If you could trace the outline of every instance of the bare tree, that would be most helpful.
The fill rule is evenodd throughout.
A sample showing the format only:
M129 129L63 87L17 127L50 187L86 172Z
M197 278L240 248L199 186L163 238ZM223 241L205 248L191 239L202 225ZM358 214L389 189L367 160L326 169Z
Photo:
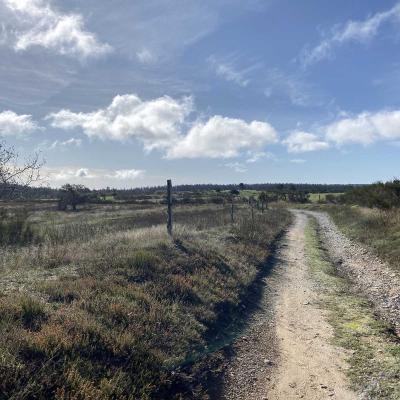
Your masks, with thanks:
M28 186L40 179L40 170L43 165L43 161L40 158L40 153L35 153L29 158L21 160L18 153L16 152L14 148L9 146L4 142L0 142L0 198L11 195L19 187L23 188Z

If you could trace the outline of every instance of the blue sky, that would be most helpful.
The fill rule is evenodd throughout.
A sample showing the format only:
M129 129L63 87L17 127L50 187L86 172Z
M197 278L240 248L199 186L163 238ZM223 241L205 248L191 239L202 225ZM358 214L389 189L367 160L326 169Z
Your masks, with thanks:
M0 0L0 135L24 156L40 150L47 163L42 171L47 184L59 186L67 182L82 183L90 187L130 187L162 184L170 177L176 183L287 182L364 183L398 177L400 142L400 3L395 1L245 0L113 0Z

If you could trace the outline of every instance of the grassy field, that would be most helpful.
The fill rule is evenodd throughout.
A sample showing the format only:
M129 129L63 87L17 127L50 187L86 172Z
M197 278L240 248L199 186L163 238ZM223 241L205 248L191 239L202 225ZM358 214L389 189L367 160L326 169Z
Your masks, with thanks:
M290 213L281 209L258 213L253 223L247 208L237 208L234 225L230 224L229 206L181 206L176 208L174 237L166 235L164 208L158 205L146 207L123 205L103 206L91 206L81 212L57 212L48 207L33 207L28 212L16 211L11 207L3 214L1 230L2 234L0 289L0 399L45 398L68 399L156 399L205 398L213 364L218 371L218 350L234 328L244 300L269 254L269 246L290 221ZM206 359L208 365L207 372L201 368Z

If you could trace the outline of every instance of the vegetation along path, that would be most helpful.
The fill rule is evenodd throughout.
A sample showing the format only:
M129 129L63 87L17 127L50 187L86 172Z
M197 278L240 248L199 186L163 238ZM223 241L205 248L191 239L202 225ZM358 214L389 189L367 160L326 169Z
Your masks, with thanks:
M314 215L303 211L294 211L295 221L278 246L271 275L266 278L264 296L246 331L234 345L235 356L226 373L223 397L227 399L262 399L266 400L295 399L400 399L400 386L398 382L400 361L400 350L398 342L389 325L380 321L376 315L374 306L367 298L368 294L346 277L340 276L325 244L333 245L321 232L321 227Z

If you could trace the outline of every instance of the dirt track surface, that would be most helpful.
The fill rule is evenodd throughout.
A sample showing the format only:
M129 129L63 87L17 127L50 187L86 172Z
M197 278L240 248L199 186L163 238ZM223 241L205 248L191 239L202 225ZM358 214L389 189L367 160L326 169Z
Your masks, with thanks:
M304 251L305 243L304 230L308 217L304 212L294 211L295 221L283 239L277 251L272 273L266 279L266 286L260 308L255 314L244 337L236 343L234 348L236 355L227 372L223 398L231 400L242 399L278 400L303 399L311 400L324 399L357 399L356 395L348 389L348 384L344 371L346 367L344 351L331 345L332 329L326 320L324 311L317 306L317 295L308 268Z
M350 240L341 233L326 213L306 211L307 215L312 215L317 219L321 236L330 256L336 265L339 273L348 278L354 285L355 289L362 292L371 300L379 314L382 318L387 320L395 327L397 336L400 336L400 276L393 271L390 267L375 256L369 251L360 245Z

